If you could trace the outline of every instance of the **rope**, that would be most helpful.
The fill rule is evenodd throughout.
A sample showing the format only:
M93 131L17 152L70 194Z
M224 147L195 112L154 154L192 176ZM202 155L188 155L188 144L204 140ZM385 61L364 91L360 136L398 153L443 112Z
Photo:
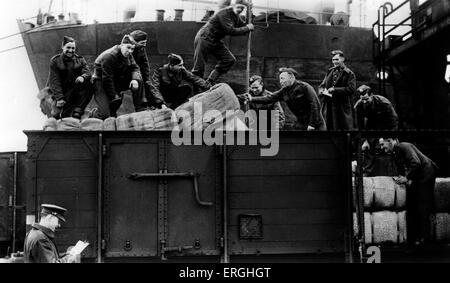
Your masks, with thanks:
M11 48L5 50L1 50L0 53L0 54L3 53L17 49L24 47L24 45L20 45L22 46L19 46Z

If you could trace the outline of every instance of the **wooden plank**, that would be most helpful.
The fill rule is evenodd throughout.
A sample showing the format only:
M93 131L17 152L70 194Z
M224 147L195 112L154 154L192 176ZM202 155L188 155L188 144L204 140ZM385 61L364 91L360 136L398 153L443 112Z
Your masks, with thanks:
M61 177L56 176L48 178L37 178L37 193L45 193L54 192L52 193L74 194L78 193L79 194L91 193L96 194L97 192L97 178L91 177Z
M314 192L315 191L341 191L344 189L338 185L343 177L338 175L330 176L318 176L280 176L276 178L269 176L233 176L229 178L229 192L287 192L308 191Z
M344 240L344 226L337 224L307 224L303 225L263 225L263 239L259 240L253 240L251 241L260 242L262 246L265 241L275 242L304 241L329 241ZM238 239L239 235L239 226L229 226L230 240L233 241L243 241Z
M273 160L280 160L303 159L312 159L310 160L319 159L337 159L340 155L338 150L334 144L315 144L309 143L291 144L287 144L281 143L279 149L278 155L271 157L260 157L260 147L254 146L249 146L245 147L241 146L237 146L233 147L231 151L230 160L244 160L248 159Z
M306 192L301 191L293 193L279 192L257 193L229 193L229 205L230 209L261 208L301 208L306 209L311 208L320 209L329 209L342 207L345 195L341 192Z
M305 209L292 208L288 209L230 209L230 225L239 225L239 215L248 214L257 214L261 215L263 225L274 225L279 224L290 225L313 224L332 224L343 223L345 215L341 209Z
M49 143L47 143L45 147L39 156L39 160L90 160L94 158L94 153L90 151L89 147L81 140L79 139L68 140L64 139L50 139Z
M37 199L37 204L39 205L43 203L50 203L59 205L66 208L71 211L84 210L88 210L95 211L97 203L97 198L96 194L68 194L63 192L61 193L44 193L38 194Z
M305 175L338 175L340 170L342 167L340 160L262 160L258 159L256 160L235 160L230 163L230 176L279 176L294 175L298 176Z
M43 161L37 160L37 176L40 178L52 178L57 176L65 178L68 177L96 177L97 173L96 168L96 161L92 160L84 160L74 161L70 160L52 161Z
M239 255L278 254L294 254L298 253L302 254L307 253L328 253L335 252L344 253L344 246L343 241L339 240L329 241L315 241L311 240L309 241L301 241L271 242L266 242L262 243L258 241L249 241L231 242L230 247L232 255Z

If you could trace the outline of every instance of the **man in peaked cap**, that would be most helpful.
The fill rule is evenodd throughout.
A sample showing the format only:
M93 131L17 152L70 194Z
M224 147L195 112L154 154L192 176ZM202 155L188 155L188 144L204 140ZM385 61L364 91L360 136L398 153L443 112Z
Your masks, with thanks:
M92 96L93 92L91 81L91 74L86 61L83 57L75 53L76 49L76 42L72 37L64 36L62 43L62 52L50 59L50 68L47 86L55 102L55 106L60 110L54 113L55 118L66 117L71 116L80 119Z
M208 81L214 84L220 76L228 72L236 60L235 57L225 45L223 40L225 36L238 36L247 34L254 29L253 24L247 24L241 19L240 15L248 4L246 0L235 0L231 5L220 10L210 18L206 24L200 29L196 35L194 42L194 64L192 73L203 78L204 74L205 66L209 56L215 57L218 61L213 71L209 74Z
M192 96L194 95L194 88L205 91L211 87L211 84L185 69L182 57L176 54L168 54L168 63L156 69L149 85L153 97L158 100L159 104L158 107L165 105L172 109L174 109L188 100Z
M326 122L327 128L329 130L354 130L353 109L353 98L356 88L356 79L355 75L344 63L345 59L344 54L341 50L335 50L331 52L333 67L329 68L322 83L319 86L319 97L321 102L322 114Z
M64 215L67 211L65 208L51 204L42 204L40 215L41 217L39 223L33 224L31 229L26 236L24 246L24 259L26 263L71 263L76 261L76 256L70 254L60 257L59 253L54 241L55 235L55 230L60 227L60 223L65 221Z
M293 68L279 68L280 73L279 77L281 89L266 96L252 96L248 94L248 98L249 102L267 104L279 101L285 101L288 107L297 118L297 124L293 127L297 130L317 131L326 129L325 121L320 112L320 103L316 93L312 86L305 82L297 79L298 74Z

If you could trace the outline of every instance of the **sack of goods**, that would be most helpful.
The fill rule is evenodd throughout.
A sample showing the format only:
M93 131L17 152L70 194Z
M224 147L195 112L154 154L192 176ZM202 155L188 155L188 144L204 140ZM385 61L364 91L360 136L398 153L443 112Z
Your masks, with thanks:
M225 120L227 110L235 111L240 109L240 104L234 92L229 85L223 83L219 83L207 91L199 94L189 99L189 101L179 106L175 111L176 115L180 121L180 130L205 130L209 125Z
M155 126L153 115L152 111L147 110L145 111L137 112L129 114L121 115L116 118L116 129L120 131L139 131L154 130Z
M49 118L45 123L43 127L43 130L46 131L56 131L57 129L57 120L54 118Z
M154 124L154 130L172 130L177 124L178 119L177 118L174 111L169 108L165 108L167 109L160 109L152 111Z
M116 129L116 118L114 117L109 117L103 121L103 130L106 131L115 131Z
M225 120L220 121L216 122L208 126L207 127L205 131L212 131L216 130L227 131L247 131L250 129L246 126L245 121L245 117L240 117L243 115L238 115L239 112L242 113L244 112L237 111L235 112L227 111Z
M94 118L86 118L88 119L84 119L81 123L81 130L90 131L102 131L103 129L103 120Z
M57 130L60 131L79 131L81 128L81 124L80 120L75 118L69 117L65 118L63 118L57 122Z

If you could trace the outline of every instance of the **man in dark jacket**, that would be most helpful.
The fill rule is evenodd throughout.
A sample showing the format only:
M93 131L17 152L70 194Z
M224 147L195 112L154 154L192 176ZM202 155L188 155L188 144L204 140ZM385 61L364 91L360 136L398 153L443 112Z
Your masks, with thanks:
M125 35L122 40L121 44L113 47L100 54L95 61L94 79L95 93L95 99L99 106L98 110L95 114L96 118L104 119L112 116L116 116L116 112L120 106L123 96L123 91L131 90L133 94L133 101L136 111L140 111L146 109L146 100L143 93L143 82L139 67L136 63L132 55L135 48L135 42L129 35Z
M320 103L313 87L307 83L296 79L296 71L291 68L280 68L280 79L281 89L267 96L256 97L248 95L249 102L258 103L264 103L266 104L284 100L289 108L295 115L297 118L297 124L295 128L299 130L326 130L326 126L320 111Z
M53 96L54 101L56 101L56 107L60 109L59 113L54 118L67 117L71 116L80 119L86 106L89 102L92 96L91 74L87 66L86 60L81 56L75 53L76 47L76 43L73 38L65 36L62 43L62 53L54 56L50 61L50 70L47 85Z
M151 74L149 61L146 49L148 37L148 34L140 30L136 30L132 32L131 31L130 35L136 43L134 52L133 53L133 58L135 59L136 63L139 67L144 85L144 91L146 99L150 105L154 103L149 90L147 82L151 81Z
M357 125L360 130L389 130L393 131L398 129L398 116L393 106L387 98L377 95L372 94L372 89L364 84L357 89L360 98L356 103L354 107L356 116ZM388 176L395 175L397 172L393 158L391 154L387 154L382 151L377 138L372 138L371 139L365 140L362 145L363 157L363 169L366 176Z
M168 54L168 63L156 69L152 77L151 83L149 85L151 93L156 102L156 106L159 107L165 105L172 109L176 108L187 101L190 97L194 95L193 91L193 87L200 89L205 91L211 87L211 84L199 77L186 70L184 64L182 57L176 54Z
M67 209L51 204L42 204L41 216L40 222L33 224L31 230L27 233L24 244L24 261L27 263L70 263L76 261L76 256L70 254L60 257L59 253L54 241L55 235L55 230L60 226L60 222L65 222L64 214Z
M266 104L255 103L253 102L249 104L249 108L256 111L257 117L260 117L259 111L269 111L266 117L270 119L270 111L272 110L277 111L278 115L279 130L283 127L285 119L284 112L280 102L277 102ZM253 75L249 81L250 87L249 91L252 97L264 97L268 96L273 93L265 89L262 77L257 75ZM245 95L237 95L241 101L245 100ZM270 121L267 121L267 125L270 126Z
M382 96L372 94L372 89L364 84L357 89L357 93L360 95L360 99L356 103L354 107L355 111L358 128L361 130L398 130L398 116L394 108L389 100Z
M197 33L194 42L194 65L192 71L195 75L203 78L204 75L205 65L210 55L214 56L218 62L214 69L210 74L207 80L213 84L215 83L220 76L228 72L236 60L234 56L225 45L223 40L226 35L234 36L245 35L255 28L252 24L246 24L239 16L248 4L246 0L236 0L232 6L221 9L213 16L208 21Z
M387 138L388 139L381 138L379 142L382 148L387 152L393 152L395 158L398 163L398 167L404 170L405 175L394 179L398 184L409 184L407 202L409 208L408 213L412 221L408 221L408 229L416 238L415 244L422 244L430 240L430 215L433 204L434 191L436 175L438 168L435 163L421 152L413 144L405 142L400 143L397 139Z
M323 81L319 86L319 94L322 107L322 114L325 119L328 130L353 130L353 122L352 97L354 94L356 87L356 78L353 72L344 65L345 58L343 52L339 50L337 50L332 52L332 61L334 66L329 69Z

